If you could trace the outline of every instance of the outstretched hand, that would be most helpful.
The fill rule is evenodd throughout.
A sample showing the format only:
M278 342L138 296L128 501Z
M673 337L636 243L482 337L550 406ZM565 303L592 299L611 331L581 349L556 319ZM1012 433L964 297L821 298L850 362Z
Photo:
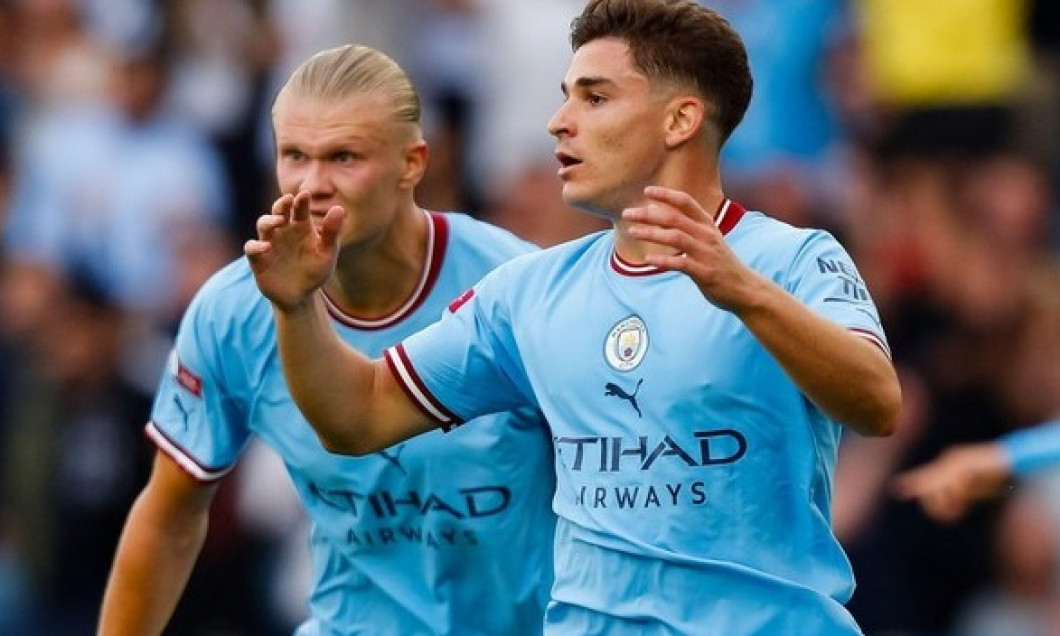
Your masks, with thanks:
M334 269L339 250L339 235L345 213L341 206L332 206L319 223L319 229L315 227L310 214L310 194L304 190L295 195L285 194L275 201L270 214L261 215L256 222L258 238L249 240L244 245L244 252L247 257L261 292L280 310L289 310L307 304L316 290L322 286Z
M917 501L929 516L939 522L953 522L964 516L974 503L1000 494L1011 477L1010 469L1000 445L991 442L955 446L945 451L934 461L896 476L894 483L894 490L897 498Z

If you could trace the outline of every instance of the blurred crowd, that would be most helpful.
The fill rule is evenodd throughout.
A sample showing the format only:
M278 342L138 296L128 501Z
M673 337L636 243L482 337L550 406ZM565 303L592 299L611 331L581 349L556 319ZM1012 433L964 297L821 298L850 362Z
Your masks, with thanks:
M432 162L418 196L424 208L467 211L546 246L602 228L601 222L563 206L546 122L561 100L559 85L570 57L567 29L583 0L0 0L0 634L91 634L111 558L128 508L147 477L154 450L142 431L177 322L198 285L239 251L275 197L269 115L272 95L295 64L320 49L353 40L382 49L406 66L421 92ZM848 435L842 447L834 497L836 530L849 553L859 585L850 607L869 636L1043 636L1060 634L1060 481L1054 473L1013 485L1008 494L947 525L930 520L916 505L893 497L892 478L955 444L986 439L1060 415L1060 5L1053 0L711 0L746 39L756 83L752 107L723 154L727 195L792 223L828 228L851 250L877 303L903 383L905 411L900 433L882 440ZM210 536L168 634L285 634L303 617L306 568L305 523L278 458L254 446L223 486L212 513Z

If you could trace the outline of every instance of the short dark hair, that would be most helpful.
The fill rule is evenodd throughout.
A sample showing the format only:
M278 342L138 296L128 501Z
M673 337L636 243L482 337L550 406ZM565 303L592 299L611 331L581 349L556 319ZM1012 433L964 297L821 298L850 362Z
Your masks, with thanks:
M651 80L661 79L686 83L695 88L717 110L711 114L720 134L720 143L726 141L742 119L751 99L753 84L746 49L740 36L722 16L708 8L687 0L590 0L580 15L572 21L570 37L574 51L590 41L611 37L621 39L628 45L633 65Z

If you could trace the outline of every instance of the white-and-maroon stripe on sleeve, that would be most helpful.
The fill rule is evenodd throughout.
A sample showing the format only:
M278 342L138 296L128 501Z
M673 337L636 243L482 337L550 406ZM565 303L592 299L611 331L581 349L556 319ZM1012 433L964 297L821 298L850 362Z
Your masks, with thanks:
M148 422L145 428L145 433L158 449L164 453L193 478L200 482L207 483L216 481L224 476L234 468L234 464L222 469L213 469L203 466L197 461L182 447L171 439L153 422Z
M414 369L402 344L399 344L389 348L384 352L384 356L393 374L409 398L429 418L434 421L446 432L465 422L446 408L428 389Z
M889 359L891 359L892 355L888 345L878 334L868 330L857 328L848 328L850 332L857 336L865 339L873 343L882 350Z

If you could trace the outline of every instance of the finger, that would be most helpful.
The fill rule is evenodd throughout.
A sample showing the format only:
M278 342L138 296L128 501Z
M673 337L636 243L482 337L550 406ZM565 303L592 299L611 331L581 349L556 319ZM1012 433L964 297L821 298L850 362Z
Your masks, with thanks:
M303 222L308 220L310 215L310 193L305 190L300 190L294 197L290 216L291 222Z
M328 246L337 246L339 234L341 230L345 216L345 210L340 206L332 206L326 214L322 222L320 232L321 241Z
M651 225L639 222L628 227L628 231L631 236L639 240L669 247L682 251L687 245L687 234L680 230L661 225Z
M687 274L691 274L693 269L692 263L685 253L673 254L675 255L651 254L647 255L646 259L646 263L662 270L683 272Z
M916 498L922 495L924 481L921 476L921 471L914 470L897 475L892 481L892 491L897 498L904 500L908 500Z
M677 209L686 216L695 220L703 220L713 218L691 195L686 192L660 186L647 186L644 191L645 196L652 200L660 202Z
M260 216L256 222L256 229L259 239L269 239L274 231L278 228L287 224L287 217L274 214Z
M684 216L672 206L655 202L650 202L645 205L630 207L623 210L622 215L623 219L656 225L669 227L673 226L681 220Z
M947 523L955 521L963 515L966 507L962 499L949 492L939 492L936 496L927 498L922 501L922 506L927 514L934 519L941 522Z
M623 220L629 223L627 229L630 235L638 240L651 242L672 247L681 251L687 248L686 242L689 236L694 235L697 231L693 221L671 207L653 203L646 206L625 209L622 214Z
M271 214L287 217L295 196L289 193L285 193L274 202L271 209Z
M721 234L711 218L705 214L695 217L675 206L659 202L651 202L644 206L633 207L623 210L622 215L623 220L628 222L658 229L671 229L679 232L683 235L696 238L701 241L708 240L715 241L720 240ZM688 245L682 245L680 249L688 249ZM697 210L703 210L697 205Z
M243 248L244 253L249 259L253 260L268 252L271 248L271 243L267 241L263 241L254 239L250 239L245 242Z

